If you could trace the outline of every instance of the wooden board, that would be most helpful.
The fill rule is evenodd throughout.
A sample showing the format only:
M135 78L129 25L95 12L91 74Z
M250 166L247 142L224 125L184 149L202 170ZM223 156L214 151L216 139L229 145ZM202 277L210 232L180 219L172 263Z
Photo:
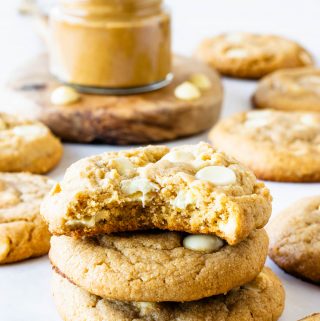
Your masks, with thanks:
M22 113L30 118L40 120L50 127L53 132L64 140L76 142L92 142L97 141L114 144L132 144L149 143L170 140L199 133L211 127L217 120L220 113L223 95L222 86L218 74L205 64L194 59L180 56L174 57L174 65L173 69L174 79L170 85L162 89L148 93L126 96L112 96L81 94L81 100L74 104L66 106L56 106L50 103L51 92L61 84L52 77L48 70L48 58L45 54L37 57L18 70L7 83L7 87L17 95L21 95L34 103L32 108L28 108L28 103ZM199 72L206 74L211 80L212 88L204 92L200 98L192 101L186 101L178 100L174 95L174 89L182 82L188 80L191 74ZM4 111L5 107L0 107L0 110ZM20 115L22 108L18 108Z

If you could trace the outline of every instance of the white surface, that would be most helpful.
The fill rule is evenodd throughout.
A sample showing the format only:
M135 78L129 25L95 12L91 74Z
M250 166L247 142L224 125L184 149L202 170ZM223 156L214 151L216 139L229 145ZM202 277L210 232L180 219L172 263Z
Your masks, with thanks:
M319 18L320 10L320 2L316 0L277 0L262 1L250 0L201 0L197 1L185 0L171 0L167 3L172 9L174 16L174 50L180 53L190 54L198 42L205 36L225 31L239 30L248 31L271 32L285 35L301 42L309 48L319 58L320 48L319 28L316 24ZM18 264L14 264L0 267L0 321L60 321L52 302L50 288L50 266L47 258L43 257ZM0 56L0 81L16 66L43 49L40 40L33 34L29 19L18 17L14 11L16 1L2 1L0 7L0 41L1 45ZM267 262L283 281L287 295L285 311L281 320L286 321L293 321L314 312L320 312L320 288L294 278L284 273L269 261ZM294 201L304 196L318 194L320 184L300 184L266 183L271 189L274 199L274 208L273 215ZM249 98L255 87L255 81L224 80L226 98L225 96L223 116L250 107ZM66 167L79 158L104 151L117 149L117 147L104 145L96 146L66 144L63 162L49 175L57 179L61 178ZM173 144L196 142L207 137L202 135L193 138L174 142Z

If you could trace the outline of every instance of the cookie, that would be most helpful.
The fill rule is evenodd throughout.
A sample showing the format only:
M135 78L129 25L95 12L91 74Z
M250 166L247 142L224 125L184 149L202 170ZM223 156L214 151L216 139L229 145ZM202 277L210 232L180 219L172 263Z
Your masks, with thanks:
M164 146L151 146L118 152L110 152L80 160L68 169L61 184L57 184L42 205L41 211L49 225L50 231L58 235L64 234L77 236L155 228L205 234L214 234L226 240L230 244L236 244L247 237L252 230L263 227L268 220L271 210L271 197L268 190L263 183L257 182L254 175L235 160L222 153L218 152L205 142L197 145L182 146L170 149Z
M320 313L316 313L314 314L313 314L304 318L299 320L300 321L320 321Z
M301 182L312 182L320 181L320 114L315 113L297 112L288 113L279 111L266 110L264 111L254 111L238 113L221 121L213 128L209 134L209 138L215 147L225 152L234 157L254 171L257 177L261 179L276 181Z
M254 280L246 285L235 289L224 295L215 296L197 301L180 303L168 302L160 303L111 301L91 294L74 285L57 273L53 274L53 290L54 300L60 314L64 321L100 321L104 320L113 321L131 321L136 320L147 321L151 320L164 321L193 321L197 320L216 321L246 321L250 320L269 321L273 321L278 320L284 308L284 303L285 295L283 287L280 281L270 269L265 268Z
M52 237L49 257L54 268L80 287L91 293L111 299L130 301L150 301L154 302L169 301L189 301L227 292L234 287L242 285L254 279L262 269L267 255L268 241L266 233L263 229L252 232L248 238L237 245L233 246L223 243L212 252L193 250L184 241L187 236L181 233L160 231L107 235L106 234L84 239L78 239L66 236L56 236Z
M49 249L50 234L45 223L41 217L39 211L41 202L45 194L48 193L53 184L53 182L45 177L41 176L24 173L0 173L0 264L15 262L29 258L39 256L47 253Z
M269 108L288 111L303 111L320 112L320 69L312 68L296 68L277 71L267 76L260 81L252 100L254 106L258 108Z
M5 172L13 172L26 171L40 174L45 173L52 169L59 161L62 155L62 146L60 142L50 131L46 126L38 122L21 118L16 116L0 113L0 171Z
M269 255L274 262L282 269L291 274L312 282L320 284L320 196L315 196L302 199L295 203L275 217L272 222L268 225L268 233L270 237L270 246Z
M260 78L269 73L279 69L297 67L309 66L314 64L313 60L310 54L296 42L274 35L263 35L247 33L231 33L229 34L223 34L209 39L205 39L200 45L196 51L195 56L218 70L222 74L234 77L245 78Z

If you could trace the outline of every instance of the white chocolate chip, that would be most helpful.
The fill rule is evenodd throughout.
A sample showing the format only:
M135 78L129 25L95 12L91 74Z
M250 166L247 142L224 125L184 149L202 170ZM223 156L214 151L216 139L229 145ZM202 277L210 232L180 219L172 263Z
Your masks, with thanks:
M135 168L133 164L128 158L124 157L120 157L112 160L112 164L117 170L120 174L121 175L127 176L131 175L134 171Z
M173 163L185 163L192 162L195 158L195 157L192 153L184 151L178 150L174 151L172 151L166 154L162 159L162 160L166 160Z
M215 252L221 249L224 245L223 241L219 238L215 236L211 235L190 235L186 237L185 237L183 241L183 246L188 249L196 251L211 252Z
M233 49L229 49L226 53L226 56L230 58L246 58L248 56L248 52L243 48L231 48Z
M312 126L319 125L319 123L315 117L311 114L306 114L300 117L300 122L303 124L308 126Z
M4 260L7 256L10 250L10 240L5 236L0 236L0 260Z
M190 80L191 83L201 90L206 90L210 88L211 88L211 82L209 78L204 74L200 73L196 73L196 74L191 75Z
M121 191L127 195L131 195L137 193L142 193L142 195L141 199L144 205L146 197L147 194L151 192L158 191L159 189L158 185L155 184L151 182L146 178L136 178L128 180L123 180L121 183Z
M179 209L183 209L187 208L188 205L196 203L197 199L196 198L192 193L191 191L180 191L174 200L171 200L170 204L175 207Z
M95 226L96 222L96 218L97 217L93 216L89 218L77 219L75 219L67 221L66 224L68 226L85 226L91 228Z
M35 138L40 136L44 136L48 134L48 130L45 126L39 125L20 125L22 126L17 126L13 128L13 133L17 136L27 138L25 139L31 138L29 139Z
M195 175L197 179L211 182L216 185L230 185L235 183L237 179L235 174L234 171L229 168L222 166L207 166L209 167L205 167L198 171Z
M186 100L188 101L197 99L201 97L201 93L199 89L194 85L191 83L187 81L176 87L174 93L177 98L181 100Z
M310 55L304 51L302 51L299 55L300 60L301 60L304 65L312 65L313 63L313 61Z
M260 118L255 118L257 119L252 119L245 121L244 126L247 128L256 128L263 127L271 123L270 122L268 119Z
M55 105L68 105L76 102L80 100L80 96L78 92L74 89L72 87L64 86L60 86L53 91L51 95L51 103Z

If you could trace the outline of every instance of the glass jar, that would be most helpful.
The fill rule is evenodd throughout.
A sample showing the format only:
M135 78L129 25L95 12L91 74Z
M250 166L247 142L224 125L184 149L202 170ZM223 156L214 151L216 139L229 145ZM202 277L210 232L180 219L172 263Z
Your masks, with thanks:
M171 81L171 38L170 15L164 8L161 0L60 0L57 6L50 13L50 72L64 83L70 84L85 92L102 93L131 93L148 91L160 88Z

